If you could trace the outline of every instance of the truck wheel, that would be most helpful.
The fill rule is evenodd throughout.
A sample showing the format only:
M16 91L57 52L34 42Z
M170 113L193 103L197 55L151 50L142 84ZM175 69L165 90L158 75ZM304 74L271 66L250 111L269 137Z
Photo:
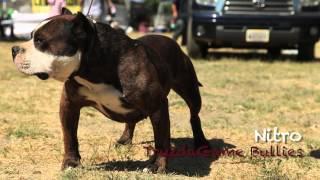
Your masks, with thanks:
M314 54L315 52L314 47L314 43L311 43L307 44L299 44L298 51L298 60L310 61L314 60Z
M269 48L268 51L268 55L272 58L278 58L281 54L281 49L279 48Z
M188 21L187 34L187 51L190 57L193 58L205 58L207 54L208 50L208 48L204 45L198 44L194 39L192 33L192 25L191 20Z

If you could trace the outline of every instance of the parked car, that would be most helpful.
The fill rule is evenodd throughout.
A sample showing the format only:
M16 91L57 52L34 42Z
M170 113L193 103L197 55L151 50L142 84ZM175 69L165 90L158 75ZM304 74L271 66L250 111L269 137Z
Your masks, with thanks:
M241 48L263 48L268 49L268 53L275 56L280 55L282 49L298 49L298 59L305 60L310 60L314 59L314 44L318 41L320 34L320 9L319 0L190 0L189 4L190 10L190 15L188 23L188 34L187 49L190 56L193 57L205 56L209 47L218 48L224 47Z

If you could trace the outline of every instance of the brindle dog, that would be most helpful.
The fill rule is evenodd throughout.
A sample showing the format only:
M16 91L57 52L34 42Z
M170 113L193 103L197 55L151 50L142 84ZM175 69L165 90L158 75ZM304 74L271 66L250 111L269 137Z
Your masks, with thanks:
M51 78L64 82L64 87L61 98L60 111L60 116L62 127L65 153L61 169L80 165L80 155L78 147L77 130L81 108L89 106L93 107L112 120L127 123L126 128L119 142L123 144L129 143L132 138L135 124L146 117L150 117L154 133L155 149L160 150L170 150L170 125L168 109L168 93L172 89L182 97L189 107L191 116L190 120L193 132L195 148L209 145L202 130L199 115L201 104L201 97L199 91L199 83L193 66L188 56L184 54L176 42L164 36L156 35L148 35L135 40L130 38L120 31L113 29L108 25L94 22L80 13L73 15L68 9L63 9L63 14L45 20L33 31L31 40L18 46L12 48L14 62L20 71L29 75L35 75L44 80ZM156 154L153 162L155 170L159 172L166 170L167 158Z

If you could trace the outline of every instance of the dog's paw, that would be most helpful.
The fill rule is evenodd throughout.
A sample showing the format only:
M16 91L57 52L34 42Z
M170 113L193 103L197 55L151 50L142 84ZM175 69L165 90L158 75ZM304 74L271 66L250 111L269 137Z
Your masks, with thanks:
M68 168L75 168L81 166L80 158L70 157L65 157L62 164L61 169L62 170L64 170Z
M117 145L128 145L132 144L132 139L130 138L119 138L121 139L117 140Z
M150 164L145 168L144 167L143 172L154 173L162 174L166 173L166 168L161 166L160 168L158 165L154 164Z
M146 172L144 171L155 173L166 173L166 167L167 161L166 157L164 157L158 156L154 161L152 158L153 163L152 163L148 165L147 166L143 171Z

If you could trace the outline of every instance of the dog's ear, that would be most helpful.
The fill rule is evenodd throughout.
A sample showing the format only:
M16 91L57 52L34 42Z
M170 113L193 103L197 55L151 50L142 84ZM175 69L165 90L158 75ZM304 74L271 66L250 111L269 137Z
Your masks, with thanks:
M63 7L61 11L61 15L72 15L72 12L67 8Z
M88 19L80 12L78 12L76 16L74 18L72 23L73 23L72 27L72 31L77 38L82 40L86 38L88 33L90 33L90 25Z
M87 17L81 12L78 12L76 15L75 20L83 20L88 21Z

